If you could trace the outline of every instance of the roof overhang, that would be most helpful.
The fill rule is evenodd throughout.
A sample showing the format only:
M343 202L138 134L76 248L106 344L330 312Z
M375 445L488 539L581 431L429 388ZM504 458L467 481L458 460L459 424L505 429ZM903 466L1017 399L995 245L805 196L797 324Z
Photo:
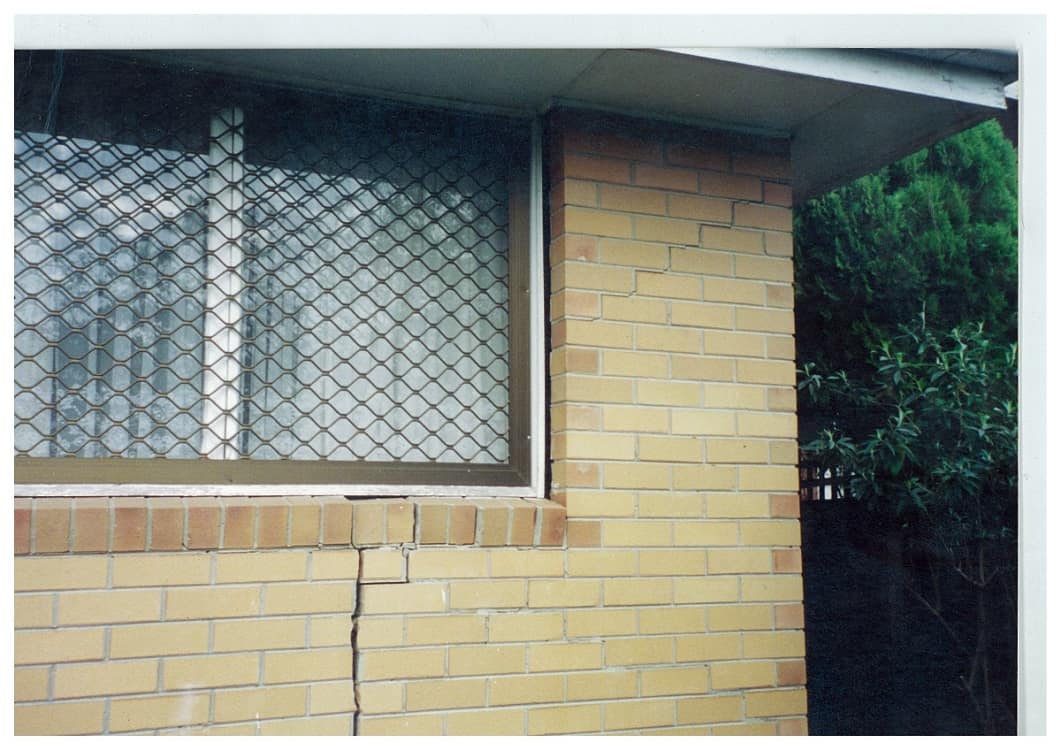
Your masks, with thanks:
M286 81L299 85L511 113L543 113L556 106L580 107L790 140L793 163L793 191L798 202L887 164L944 136L1006 111L1005 86L1017 79L1017 52L1000 50L800 49L792 48L547 49L298 49L246 49L124 50L121 54L190 64L197 68Z

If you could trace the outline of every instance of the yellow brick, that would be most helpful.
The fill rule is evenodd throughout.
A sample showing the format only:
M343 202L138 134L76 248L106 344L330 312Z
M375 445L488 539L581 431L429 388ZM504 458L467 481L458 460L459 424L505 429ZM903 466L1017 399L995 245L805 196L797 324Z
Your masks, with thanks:
M528 710L528 731L529 735L570 734L580 732L598 732L601 728L601 708L597 705L588 704L581 705L535 708Z
M563 615L559 613L494 613L489 616L489 641L494 642L534 641L555 640L561 638L563 633ZM533 593L536 586L549 586L551 582L533 581L529 584ZM540 606L531 601L531 607ZM563 583L577 584L578 582L571 581ZM547 594L544 599L548 600Z
M44 700L48 699L49 667L40 667L36 668L15 668L14 673L14 699L15 703Z
M605 606L626 605L657 604L669 604L672 600L671 584L669 580L663 580L619 578L604 581L603 589Z
M707 440L707 458L712 463L732 463L736 464L765 463L769 461L769 444L762 440Z
M569 401L591 403L633 403L633 380L613 377L603 378L563 375L553 379L554 397L556 401Z
M603 351L601 361L602 373L606 375L624 375L657 378L666 378L668 374L668 363L666 355L635 352Z
M138 590L133 591L75 592L64 593L59 598L57 621L59 625L73 625L159 621L161 614L161 592L157 590Z
M777 735L777 728L774 722L765 722L760 721L737 724L718 725L711 728L711 734L717 736L773 736Z
M576 610L567 612L567 622L566 631L569 638L597 637L623 635L635 635L637 631L637 622L635 610L608 608L602 609Z
M601 237L630 238L632 234L632 217L622 214L583 208L570 207L564 210L564 232L590 235Z
M515 646L476 645L449 648L449 675L493 675L525 672L526 648L521 645Z
M315 715L333 713L350 713L355 710L354 689L352 681L340 681L331 683L319 683L309 686L310 702L310 713ZM375 685L372 687L384 687L381 685ZM399 686L395 685L391 689Z
M260 586L219 586L209 587L175 588L167 591L166 606L166 619L173 620L202 619L255 616L259 614L260 604Z
M563 702L564 680L562 675L524 675L518 676L492 678L488 680L489 687L490 705L498 706L556 702Z
M763 257L748 255L735 256L735 275L740 278L754 279L758 280L791 283L793 278L793 264L791 259L783 258Z
M319 583L273 584L265 586L264 614L270 615L308 613L353 612L355 583L351 581L347 583L335 583L331 584Z
M259 655L254 653L173 658L164 661L163 672L163 687L167 690L184 690L196 688L257 684L259 679Z
M679 578L674 580L675 604L692 603L701 603L735 601L739 598L739 577L728 577L711 576L692 578Z
M358 655L358 672L357 679L367 681L416 678L421 677L441 677L445 672L444 662L446 649L438 648L430 649L402 649L379 651L366 651ZM348 649L345 660L349 662L351 656Z
M736 634L713 634L711 635L698 635L678 636L675 641L676 662L696 662L741 659L741 636Z
M742 466L740 470L739 490L747 491L797 492L799 486L798 471L796 466Z
M668 431L669 425L669 417L667 409L640 407L610 406L603 408L603 430L614 432L629 432L660 433Z
M312 617L310 621L310 645L314 647L348 645L350 641L352 626L352 618L350 614L346 613L340 615Z
M795 366L793 362L789 361L766 360L762 361L741 360L737 362L737 380L744 383L757 383L794 386L796 381L795 374Z
M739 537L739 526L735 523L719 521L689 521L675 525L675 546L724 546L737 544Z
M708 570L710 574L724 573L771 572L772 560L769 550L763 549L714 549L708 551Z
M601 239L598 243L600 263L637 267L662 269L667 266L668 254L668 248L661 245L644 242L623 241L607 239Z
M102 733L105 702L101 701L84 701L14 706L14 734L19 736L64 735L85 735Z
M628 268L607 267L592 263L566 262L554 268L550 281L554 290L569 289L579 289L595 291L632 292L634 288L634 272Z
M703 301L756 305L762 305L765 294L765 285L759 282L725 278L704 278ZM727 254L731 260L739 257Z
M727 606L712 606L708 608L708 626L711 631L761 630L773 628L773 616L772 607L764 605L729 605Z
M705 389L705 406L712 408L741 409L764 409L766 405L766 390L760 387L741 385L706 384ZM743 360L738 360L738 370L740 365Z
M277 552L255 553L240 552L236 553L219 553L216 557L216 583L242 583L258 581L290 581L307 580L307 555L303 552Z
M630 670L600 672L577 674L571 674L567 676L567 701L575 701L629 698L637 695L637 672Z
M705 632L706 628L705 614L703 607L660 607L642 609L639 613L639 632L644 635L651 635Z
M764 253L764 241L762 232L714 226L702 226L700 230L699 243L705 249L729 251L739 253L759 254ZM739 210L741 205L735 206Z
M770 442L769 447L771 463L778 464L783 464L796 465L798 461L798 443L794 440L779 440Z
M40 595L15 595L14 602L13 616L15 628L49 627L53 624L53 608L54 603L52 594L42 594Z
M737 721L743 719L742 700L740 696L713 696L709 697L678 699L677 704L677 724L707 724L731 721Z
M607 547L630 547L669 546L672 542L672 528L670 523L665 521L648 521L607 520L602 523L602 544Z
M635 287L638 294L651 297L661 297L673 299L702 300L702 289L701 280L698 276L656 272L650 271L635 271Z
M675 704L673 700L646 700L642 699L635 702L623 703L610 702L605 704L604 709L605 713L604 728L608 731L646 727L669 726L673 725L675 717Z
M530 582L528 602L530 607L535 608L558 607L575 607L598 606L600 599L600 587L597 581L580 581L563 579L545 581L539 580Z
M674 434L697 435L732 435L735 431L735 418L732 412L698 410L676 409L671 412L671 430Z
M776 682L776 670L773 662L763 662L751 661L749 662L730 662L714 664L711 668L711 684L713 690L729 690L741 688L774 686Z
M729 382L733 380L734 366L734 360L726 358L700 357L671 355L671 374L673 378L683 380L691 380Z
M228 690L216 690L214 702L214 722L229 722L270 718L301 716L305 715L306 701L306 687L255 687L250 689Z
M450 606L454 609L509 608L526 606L527 596L527 582L518 581L455 581L450 586Z
M102 628L89 629L79 628L60 630L19 630L14 632L14 661L15 665L30 664L42 664L66 662L99 660L103 658L104 632Z
M619 492L602 492L593 490L569 489L567 493L567 518L629 517L635 514L636 497L633 493Z
M595 433L578 433L570 432L553 438L554 455L562 455L567 458L580 459L633 460L635 453L635 439L630 436L620 436Z
M706 465L676 465L673 470L674 488L678 490L720 490L735 489L737 485L736 470L731 467Z
M697 575L706 573L706 552L702 550L653 550L645 549L640 552L639 559L639 571L641 575L649 576L668 575ZM677 524L675 531L683 525Z
M667 197L668 213L672 216L714 222L730 222L732 215L732 202L727 200L700 196L671 193Z
M794 334L794 315L792 309L770 309L737 307L736 312L736 326L738 330L757 331Z
M562 576L564 572L564 552L557 550L523 550L522 549L490 549L490 573L493 578L514 578L555 577Z
M782 632L761 632L744 634L744 656L749 659L768 658L801 657L805 655L804 635L802 631L786 631Z
M641 494L638 504L639 516L643 518L698 518L704 516L704 503L702 497L695 493L646 493Z
M643 696L686 695L703 694L707 692L708 680L708 669L704 667L682 667L645 670L641 672L641 692Z
M206 653L208 649L209 637L209 625L205 621L196 623L173 623L151 624L111 628L109 656L117 659L124 658L181 654Z
M704 330L703 335L703 353L711 355L725 355L747 357L762 357L765 350L765 339L762 334L746 333L733 333L711 330Z
M696 463L702 462L704 458L702 441L692 438L644 437L638 439L638 458L643 461L689 462Z
M415 711L477 707L484 706L486 702L486 679L450 679L409 682L406 688L406 710Z
M599 669L602 665L601 645L597 643L558 643L556 644L533 644L527 647L527 655L530 672L561 672L572 670Z
M634 237L639 240L671 243L685 245L697 245L699 240L699 227L696 222L679 219L636 216L634 223Z
M631 550L569 550L568 555L568 573L574 577L594 577L627 576L636 574L637 558L637 553Z
M446 723L446 735L451 736L508 736L524 734L524 711L520 709L510 709L508 710L479 710L456 712L447 716Z
M686 303L674 302L671 306L671 324L681 326L691 326L703 328L733 329L733 309L728 306L705 303Z
M451 643L484 643L486 639L486 616L462 615L434 615L436 616L407 617L406 643L410 645L431 645Z
M748 717L777 716L798 716L805 715L807 710L806 690L802 689L746 692L746 712Z
M670 251L670 268L674 272L726 277L732 276L734 264L733 255L727 252L707 252L696 249L672 247ZM715 281L705 281L705 287L715 284Z
M183 552L178 554L124 554L115 556L113 562L113 587L122 587L167 586L209 584L211 560L215 555L202 552Z
M443 714L433 715L409 715L394 717L365 717L359 723L359 734L370 736L438 736L443 734Z
M669 466L663 465L639 464L606 464L604 468L604 474L603 483L605 488L628 489L642 488L647 489L663 489L671 487L671 470Z
M596 347L623 348L628 349L633 346L633 327L622 323L568 319L564 324L565 332L564 341L566 345L580 345ZM615 299L606 297L605 299Z
M487 554L485 550L477 549L418 549L409 552L408 567L410 580L425 579L479 578L486 576Z
M594 292L587 292L571 290L562 290L555 293L550 297L549 304L550 320L558 320L571 317L582 317L597 318L600 314L600 295Z
M802 583L802 576L798 575L774 575L768 576L742 576L741 584L743 601L768 601L772 602L791 601L801 601L803 596Z
M779 256L789 258L793 257L794 252L793 235L789 232L764 232L765 243L765 247L767 255Z
M757 204L735 204L733 222L737 226L745 226L776 230L783 232L792 232L792 212L790 208Z
M773 413L762 414L742 413L737 415L738 425L738 432L743 436L774 437L793 438L797 436L796 429L796 418L795 414Z
M362 715L401 712L403 708L403 683L360 683L358 689L360 702L359 707ZM318 711L314 709L313 702L315 693L318 686L314 684L311 688L311 713L330 713L330 711ZM345 681L338 684L351 694L350 701L353 704L353 687L351 683ZM325 703L325 708L329 705L330 701ZM353 711L352 707L344 710Z
M55 698L82 698L133 693L154 693L158 682L158 660L107 662L92 664L70 664L60 665L55 668Z
M407 578L405 556L400 548L371 548L360 550L360 560L354 564L360 566L357 570L360 582L364 583L389 582L404 582ZM334 577L349 577L348 575Z
M311 580L356 580L359 573L359 556L357 550L351 549L347 550L314 550L310 555L311 570L310 574Z
M352 716L339 716L337 717L317 717L267 721L261 722L261 735L266 736L294 736L301 737L313 735L323 736L330 735L343 735L348 736L352 734Z
M799 546L801 542L800 524L798 520L790 519L774 519L776 520L753 521L744 521L740 523L741 533L741 543L747 546Z
M379 617L362 615L357 618L357 648L374 648L399 645L403 643L403 617Z
M588 430L599 431L601 427L601 415L602 407L596 406L584 406L569 404L555 406L550 410L554 432L558 432L570 430Z
M702 340L703 332L698 329L679 329L675 328L645 325L638 325L636 332L638 349L643 350L700 354L702 350Z
M575 180L567 179L562 182L558 189L562 190L563 197L565 203L569 204L589 206L595 206L597 202L598 187L596 183L579 180Z
M674 658L674 642L672 637L638 637L636 638L622 638L610 639L605 642L605 662L607 666L630 666L635 665L672 663Z
M257 618L245 620L221 621L214 623L213 652L252 651L285 648L300 648L306 646L305 623L304 617L292 618Z
M660 215L666 213L666 192L658 190L651 190L632 188L614 185L600 185L600 202L601 208L630 212L655 214Z
M758 518L769 517L770 513L769 497L765 494L730 494L708 494L707 499L707 513L710 518ZM711 451L709 442L708 452L710 457Z
M34 591L102 588L106 586L108 557L104 555L88 555L82 556L44 557L40 556L16 556L13 563L15 591Z
M362 586L359 593L359 606L361 614L417 613L434 612L444 612L447 608L446 584L437 583L374 584Z
M280 652L266 652L264 660L263 677L264 683L296 682L352 678L352 656L349 646L336 648L320 648L302 651ZM362 654L360 658L364 658L369 654Z

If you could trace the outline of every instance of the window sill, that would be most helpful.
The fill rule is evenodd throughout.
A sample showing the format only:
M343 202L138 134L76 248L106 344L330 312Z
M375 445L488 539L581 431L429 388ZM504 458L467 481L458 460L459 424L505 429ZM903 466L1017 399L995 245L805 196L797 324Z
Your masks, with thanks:
M355 499L332 495L303 497L228 497L16 498L14 514L15 555L226 550L269 550L306 547L335 547L370 548L385 545L444 545L494 547L559 547L565 542L566 509L557 503L542 499L451 497L423 497Z

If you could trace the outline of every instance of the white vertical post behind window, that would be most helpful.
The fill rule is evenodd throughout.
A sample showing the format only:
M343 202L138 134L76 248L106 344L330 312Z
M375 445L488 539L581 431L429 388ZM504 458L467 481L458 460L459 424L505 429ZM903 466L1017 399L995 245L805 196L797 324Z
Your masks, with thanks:
M243 231L243 111L239 108L225 108L211 118L208 163L206 302L204 329L204 400L202 443L202 455L212 459L234 459L239 457L237 442L239 426L236 415L239 403L238 381L240 376L239 352L241 345L240 323L242 311L239 299L243 286L239 270L244 256L240 244Z

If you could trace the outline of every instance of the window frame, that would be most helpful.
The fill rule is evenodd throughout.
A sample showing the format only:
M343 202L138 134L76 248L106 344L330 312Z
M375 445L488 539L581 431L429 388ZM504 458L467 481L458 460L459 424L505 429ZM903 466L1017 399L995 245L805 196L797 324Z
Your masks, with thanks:
M505 464L252 459L240 458L209 459L57 458L14 457L15 496L272 496L279 495L544 497L545 465L545 316L542 142L540 119L521 113L512 118L529 129L529 162L517 167L517 176L510 181L509 220L509 461ZM431 105L415 102L414 107L445 112L481 113L477 108ZM187 481L192 472L198 481Z

